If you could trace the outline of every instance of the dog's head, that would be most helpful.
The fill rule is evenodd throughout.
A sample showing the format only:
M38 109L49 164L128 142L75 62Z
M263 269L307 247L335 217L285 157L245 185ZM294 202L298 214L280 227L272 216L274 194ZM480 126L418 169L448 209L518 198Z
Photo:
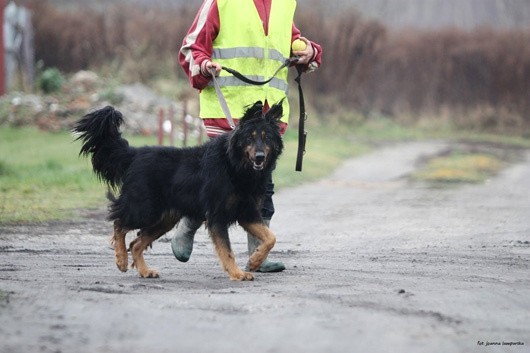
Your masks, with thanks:
M283 149L283 143L281 138L279 125L283 112L282 106L283 100L274 105L265 113L263 111L263 105L260 100L246 110L245 115L241 118L237 127L233 132L229 142L230 149L229 153L234 157L239 159L239 165L246 169L251 169L255 171L261 171L265 169L271 170L275 168L276 161Z

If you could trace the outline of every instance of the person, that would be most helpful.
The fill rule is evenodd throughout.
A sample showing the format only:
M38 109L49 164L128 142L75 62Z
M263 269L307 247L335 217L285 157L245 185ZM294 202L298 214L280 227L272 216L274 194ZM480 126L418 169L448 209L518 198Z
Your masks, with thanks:
M192 86L200 91L199 98L200 116L206 129L207 135L211 138L231 130L229 123L224 115L212 82L212 70L213 68L230 111L234 118L243 116L245 108L259 100L264 102L264 109L286 97L288 85L287 78L288 68L282 69L268 84L261 86L247 84L222 70L223 66L229 67L254 80L263 81L272 77L274 73L288 57L295 54L298 58L297 65L303 65L306 72L315 70L321 65L322 47L304 37L293 21L296 4L296 0L204 0L184 40L179 53L179 63L187 75ZM189 261L193 248L194 236L203 221L183 217L178 225L171 241L173 253L180 262ZM262 218L268 227L274 212L274 205L272 199L274 192L274 185L270 179L262 208ZM278 272L285 270L285 265L281 262L266 259L257 272ZM281 123L281 134L285 132L288 123L289 111L288 99L284 99L282 108L284 113ZM248 250L250 256L260 243L257 239L248 234ZM291 43L297 39L301 40L307 44L304 50L292 52Z

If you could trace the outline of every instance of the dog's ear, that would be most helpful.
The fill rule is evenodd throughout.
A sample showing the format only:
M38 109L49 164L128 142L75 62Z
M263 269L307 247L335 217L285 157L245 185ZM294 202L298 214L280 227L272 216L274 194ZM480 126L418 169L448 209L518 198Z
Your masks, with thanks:
M282 100L272 106L267 112L265 116L265 119L269 122L273 123L278 124L283 115L283 103L284 99L282 99Z
M253 104L253 105L248 107L244 115L241 119L242 122L261 117L263 113L263 105L262 101L258 101Z

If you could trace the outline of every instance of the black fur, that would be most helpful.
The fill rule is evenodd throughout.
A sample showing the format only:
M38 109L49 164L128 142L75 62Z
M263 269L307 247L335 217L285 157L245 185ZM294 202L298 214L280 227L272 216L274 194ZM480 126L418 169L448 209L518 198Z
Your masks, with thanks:
M282 115L281 103L275 105L264 115L261 101L248 108L235 130L220 136L200 146L188 148L162 147L131 147L121 135L119 128L123 121L122 114L110 106L88 114L78 121L73 130L82 142L80 155L91 156L93 168L96 175L119 194L115 197L109 192L110 205L108 218L124 230L146 230L155 228L171 214L175 222L184 216L199 220L206 220L208 229L217 228L216 236L226 234L225 242L229 245L227 229L233 223L261 223L260 207L265 191L265 186L283 149L283 145L279 130L279 120Z

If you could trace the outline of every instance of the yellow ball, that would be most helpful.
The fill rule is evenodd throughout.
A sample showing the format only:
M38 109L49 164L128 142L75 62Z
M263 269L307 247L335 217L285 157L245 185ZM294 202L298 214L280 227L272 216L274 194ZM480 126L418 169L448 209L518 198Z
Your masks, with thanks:
M294 52L301 51L305 50L307 46L305 42L299 39L296 39L296 40L292 42L292 51Z

